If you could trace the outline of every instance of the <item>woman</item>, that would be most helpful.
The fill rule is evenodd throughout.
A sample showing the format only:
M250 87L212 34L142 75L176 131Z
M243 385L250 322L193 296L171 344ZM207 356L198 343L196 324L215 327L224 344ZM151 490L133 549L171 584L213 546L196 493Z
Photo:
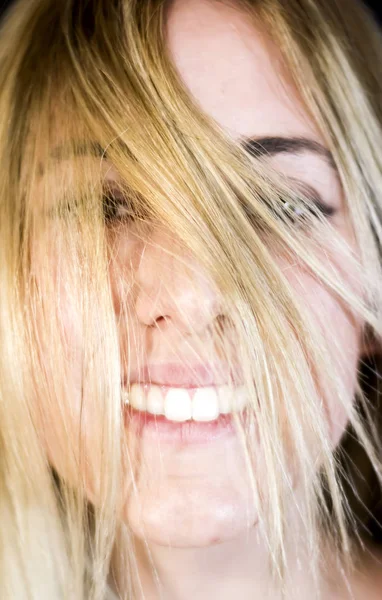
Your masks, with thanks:
M378 566L363 539L370 529L370 514L381 476L378 430L381 323L382 162L381 37L365 8L357 0L171 0L27 0L16 2L2 27L0 49L1 254L0 371L1 425L1 598L99 598L227 599L374 598L379 593ZM357 475L357 458L362 450L369 463ZM356 437L356 455L349 449Z

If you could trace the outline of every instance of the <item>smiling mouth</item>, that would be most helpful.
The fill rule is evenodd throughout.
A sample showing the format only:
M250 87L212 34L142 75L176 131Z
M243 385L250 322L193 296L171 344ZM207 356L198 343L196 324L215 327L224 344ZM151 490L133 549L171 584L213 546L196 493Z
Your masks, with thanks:
M162 385L134 383L127 389L123 388L122 399L125 405L130 406L137 411L144 412L154 415L164 415L168 420L177 422L192 421L207 422L217 420L220 416L242 411L248 404L247 394L243 385L234 387L226 385L197 387L174 387Z

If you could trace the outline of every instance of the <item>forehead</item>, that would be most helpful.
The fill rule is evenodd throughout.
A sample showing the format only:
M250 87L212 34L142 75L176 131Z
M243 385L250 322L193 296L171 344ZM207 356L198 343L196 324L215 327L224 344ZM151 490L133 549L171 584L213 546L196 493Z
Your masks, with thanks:
M174 0L169 13L167 28L168 44L174 61L183 80L204 111L212 117L233 136L305 135L322 142L320 134L305 109L298 93L282 64L281 55L277 47L261 28L249 15L234 6L212 0Z

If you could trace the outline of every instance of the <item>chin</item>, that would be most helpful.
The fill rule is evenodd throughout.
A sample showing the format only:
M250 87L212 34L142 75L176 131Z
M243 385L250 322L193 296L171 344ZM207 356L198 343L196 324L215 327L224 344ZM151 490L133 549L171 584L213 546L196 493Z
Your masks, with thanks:
M252 529L256 525L257 519L254 509L251 505L240 500L234 490L226 491L210 489L201 490L190 482L190 488L187 493L182 494L179 489L173 494L169 490L145 498L141 496L139 500L132 498L126 506L125 517L126 522L138 538L145 539L152 544L182 548L197 548L213 546L234 540L248 533L248 529Z

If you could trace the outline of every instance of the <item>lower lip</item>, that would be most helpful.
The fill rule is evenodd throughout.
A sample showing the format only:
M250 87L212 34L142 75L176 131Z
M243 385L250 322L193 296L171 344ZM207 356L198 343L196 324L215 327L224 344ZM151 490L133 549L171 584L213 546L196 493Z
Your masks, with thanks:
M185 445L192 444L203 444L210 443L218 439L231 436L235 434L235 429L234 418L232 414L222 414L216 420L208 422L200 422L191 420L183 422L177 422L171 421L162 415L153 415L147 412L135 410L130 406L125 409L125 425L131 429L138 437L151 438L164 443Z

